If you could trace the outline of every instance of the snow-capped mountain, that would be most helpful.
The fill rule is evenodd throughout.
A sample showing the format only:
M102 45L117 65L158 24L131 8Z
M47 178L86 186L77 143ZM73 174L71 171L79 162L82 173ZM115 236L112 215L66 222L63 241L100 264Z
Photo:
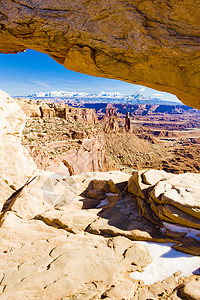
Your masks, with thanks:
M43 93L43 92L30 95L27 97L34 98L53 98L55 99L60 98L67 103L71 101L73 101L74 105L76 102L77 104L81 102L85 103L86 102L93 102L91 103L99 102L116 103L137 104L169 104L167 105L173 104L177 104L177 102L165 101L159 98L157 98L149 96L142 95L141 93L137 93L129 95L125 95L118 92L102 92L95 94L91 94L83 92L79 92L71 91L73 92L65 91L50 91L52 92Z
M90 95L90 94L82 92L78 93L78 92L59 91L53 91L49 92L45 93L46 92L36 93L28 96L28 97L39 98L50 97L54 98L52 97L71 97L69 98L74 97L86 97Z

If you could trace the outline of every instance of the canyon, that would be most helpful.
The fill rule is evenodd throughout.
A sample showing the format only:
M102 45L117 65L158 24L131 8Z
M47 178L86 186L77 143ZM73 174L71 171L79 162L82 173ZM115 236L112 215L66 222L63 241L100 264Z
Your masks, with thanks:
M1 201L0 230L1 234L0 253L1 258L0 263L0 299L68 299L155 299L199 299L199 251L200 247L199 188L200 177L198 173L190 173L176 174L152 169L137 171L132 170L132 174L127 174L119 171L97 172L89 172L71 176L38 169L26 150L20 143L22 132L26 119L25 115L16 102L5 93L1 91L0 95L1 115L1 145L5 142L8 146L1 149L1 162L4 167L1 177L1 188L5 193L1 195ZM158 249L173 247L177 252L172 255L181 255L181 263L163 274L163 270L170 264L170 259L165 260L165 264L157 268L160 280L152 275L149 282L145 276L138 280L138 273L142 275L148 265L157 260L155 250L150 250L153 242ZM43 118L47 120L58 119L57 117ZM166 252L163 257L172 257ZM184 265L189 269L189 273L185 270ZM13 149L12 153L7 149ZM88 124L83 122L82 126Z
M125 106L118 104L111 107L72 107L47 103L16 101L4 92L0 90L0 234L0 300L32 299L109 300L135 299L178 300L200 300L200 269L200 189L199 112L182 106L145 105ZM2 0L0 4L0 53L17 53L31 49L45 53L68 69L90 75L123 80L175 94L184 103L194 108L200 108L199 95L199 67L200 1L121 0L85 1Z
M200 152L199 148L200 134L199 130L200 126L200 111L181 105L140 105L95 103L83 104L83 108L79 107L72 107L63 103L59 103L55 104L52 99L46 103L39 102L32 100L17 99L17 101L29 118L25 126L22 137L22 142L33 158L38 168L45 170L60 172L63 174L78 174L82 172L97 171L119 170L131 174L133 169L140 170L147 168L163 170L174 173L193 172L199 173L200 168ZM130 115L131 131L126 133L125 126L125 119L127 111ZM46 111L50 110L53 113L42 118L40 107L45 107ZM68 114L62 113L56 115L53 106L57 105L57 112L68 110Z

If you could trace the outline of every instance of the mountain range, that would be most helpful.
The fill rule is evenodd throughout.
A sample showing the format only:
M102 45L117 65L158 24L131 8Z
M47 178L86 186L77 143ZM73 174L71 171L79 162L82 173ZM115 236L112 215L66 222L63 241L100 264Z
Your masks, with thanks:
M174 105L181 104L180 102L170 101L166 101L155 97L142 95L141 93L137 93L129 95L122 94L118 92L102 92L95 94L91 94L83 92L77 92L71 91L73 92L65 91L52 91L47 93L43 92L37 93L29 95L27 96L33 99L42 98L54 98L55 102L59 102L59 100L65 100L66 103L70 103L73 102L74 104L83 103L99 103L103 102L110 103L114 103L135 104L161 104Z

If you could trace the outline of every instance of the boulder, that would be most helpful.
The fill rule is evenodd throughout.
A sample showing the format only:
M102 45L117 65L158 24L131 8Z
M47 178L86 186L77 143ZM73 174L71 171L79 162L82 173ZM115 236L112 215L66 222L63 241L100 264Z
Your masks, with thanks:
M164 171L152 170L142 171L134 171L128 182L127 191L135 196L137 200L138 206L142 215L154 224L161 225L162 221L165 221L196 229L200 229L200 175L198 174L187 173L176 175L168 173Z
M77 233L85 230L92 222L98 218L97 214L94 213L89 211L84 210L80 210L70 209L71 208L61 211L53 209L52 209L37 215L36 218L43 221L44 222L48 225L53 226L58 228L62 228L69 232L73 233Z
M167 179L173 177L173 174L167 172L163 170L157 170L151 169L146 171L141 174L142 178L142 182L145 184L151 185L155 185L155 184L163 179Z
M106 198L106 193L103 191L99 189L91 189L93 190L89 190L86 194L86 197L91 198L97 199L98 200L102 200Z
M176 175L169 179L164 181L160 181L155 187L153 191L152 190L151 195L154 199L157 198L161 198L160 203L171 204L179 208L183 208L185 207L189 209L192 208L200 208L200 175L191 173L186 173L182 174Z

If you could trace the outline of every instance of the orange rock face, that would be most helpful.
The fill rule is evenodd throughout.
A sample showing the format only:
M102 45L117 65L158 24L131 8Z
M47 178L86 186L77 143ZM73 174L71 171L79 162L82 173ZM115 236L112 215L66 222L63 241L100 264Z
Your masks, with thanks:
M18 1L10 0L2 0L0 4L0 26L1 30L0 41L0 53L16 53L20 51L24 51L29 48L46 53L69 69L96 76L118 79L172 93L177 95L179 99L188 105L198 108L200 107L199 64L200 12L199 8L200 0L166 1L137 0L117 1L112 0L96 1L89 1L77 0L73 1L29 0Z
M65 105L59 105L53 104L49 107L48 105L42 106L40 108L41 113L41 117L43 118L47 117L48 118L57 117L62 118L69 121L78 122L84 122L92 124L95 124L97 120L97 117L94 109L70 107L64 104Z

